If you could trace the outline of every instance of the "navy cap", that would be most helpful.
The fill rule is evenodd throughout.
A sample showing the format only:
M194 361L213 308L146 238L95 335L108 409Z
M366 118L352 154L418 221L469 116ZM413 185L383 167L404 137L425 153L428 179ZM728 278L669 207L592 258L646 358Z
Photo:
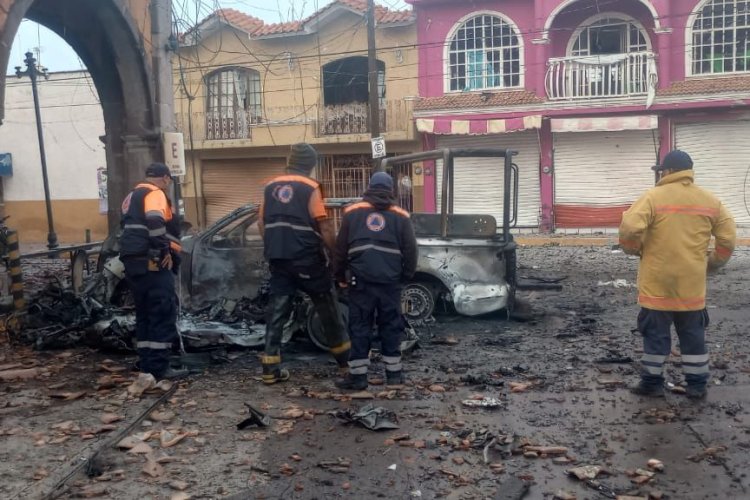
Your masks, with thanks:
M165 164L161 163L153 163L148 166L145 172L145 176L148 177L158 178L166 176L172 177L170 169Z
M386 189L392 192L394 185L393 178L385 172L376 172L371 178L369 182L369 189L377 188Z
M686 152L679 150L673 150L665 156L661 164L651 167L655 171L671 170L675 171L688 170L693 168L693 162L690 156Z

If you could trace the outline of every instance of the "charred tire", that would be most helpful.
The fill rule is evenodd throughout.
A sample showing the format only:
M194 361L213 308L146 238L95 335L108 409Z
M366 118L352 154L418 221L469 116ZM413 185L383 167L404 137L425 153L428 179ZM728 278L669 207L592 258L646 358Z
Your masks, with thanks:
M324 335L321 321L314 307L310 306L306 329L309 337L313 344L320 349L325 351L329 351L331 346L328 343ZM342 325L344 329L348 323L348 305L341 301L338 302L339 314Z
M405 286L401 294L401 300L402 312L407 320L422 320L428 318L433 314L436 302L433 287L428 284L416 282L418 283L410 283Z

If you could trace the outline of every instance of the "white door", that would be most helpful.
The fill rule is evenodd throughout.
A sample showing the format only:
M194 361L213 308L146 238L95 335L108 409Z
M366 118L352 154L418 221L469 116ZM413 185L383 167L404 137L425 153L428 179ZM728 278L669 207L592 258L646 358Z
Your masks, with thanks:
M488 147L511 149L520 152L513 160L519 168L519 181L517 227L538 227L540 214L539 149L538 135L535 130L522 132L476 136L439 136L437 140L437 148L484 148ZM454 165L454 213L469 213L494 215L499 226L502 224L503 204L503 160L475 158L456 158ZM442 160L436 163L437 189L437 206L439 210L441 200L442 178Z
M648 189L654 186L655 176L651 168L656 162L658 147L658 138L650 129L612 132L575 132L555 133L554 141L555 226L561 228L597 228L618 227L623 212Z
M717 196L733 215L738 226L750 228L750 195L747 191L750 186L748 175L750 171L750 121L722 121L685 124L678 124L675 129L676 147L688 153L693 158L696 184L711 191Z

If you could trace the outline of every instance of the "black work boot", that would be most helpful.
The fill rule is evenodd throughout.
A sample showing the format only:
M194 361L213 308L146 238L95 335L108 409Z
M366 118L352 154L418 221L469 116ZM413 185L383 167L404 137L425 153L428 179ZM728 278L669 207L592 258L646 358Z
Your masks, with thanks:
M403 373L400 369L399 371L386 371L386 386L400 386L404 384L404 378Z
M686 396L690 399L696 400L700 400L706 398L707 394L707 390L705 385L688 385L686 388Z
M642 396L655 397L665 397L663 386L647 384L641 382L635 385L630 387L630 392L634 394Z
M263 383L267 385L271 385L275 384L279 382L284 382L290 380L290 374L288 370L279 368L279 365L269 365L265 364L262 365L263 369L262 378Z
M340 389L347 390L360 391L368 389L368 378L367 374L354 374L348 373L345 377L338 379L334 382L336 386Z
M158 379L178 380L186 377L190 374L189 370L185 369L176 369L169 367Z

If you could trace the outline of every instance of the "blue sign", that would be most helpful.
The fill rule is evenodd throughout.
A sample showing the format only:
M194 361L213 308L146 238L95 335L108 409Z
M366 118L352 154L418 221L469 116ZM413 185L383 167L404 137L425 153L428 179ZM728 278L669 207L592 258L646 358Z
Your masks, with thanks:
M0 176L12 176L12 153L0 153Z

